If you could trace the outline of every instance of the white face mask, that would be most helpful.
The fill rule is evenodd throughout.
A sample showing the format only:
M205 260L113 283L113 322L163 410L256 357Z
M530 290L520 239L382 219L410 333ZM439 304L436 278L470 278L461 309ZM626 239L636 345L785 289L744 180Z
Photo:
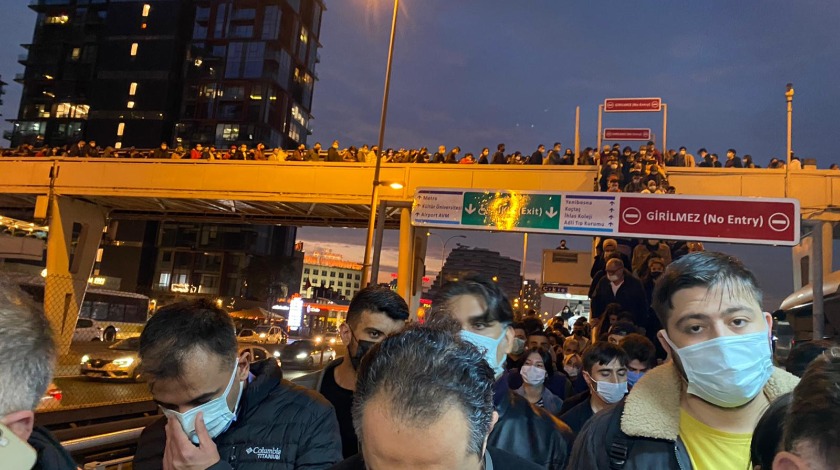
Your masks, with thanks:
M563 367L565 368L564 369L568 375L572 378L576 378L578 376L579 372L579 368L573 366L567 365Z
M605 277L611 282L618 282L619 280L619 275L615 274L609 274Z
M751 401L760 393L773 373L774 369L768 331L741 335L723 336L681 348L676 347L663 330L663 335L682 366L688 382L687 392L719 407L730 408L741 406Z
M521 366L520 373L525 383L527 383L530 385L539 385L543 383L545 379L546 375L546 370L538 367L529 365Z

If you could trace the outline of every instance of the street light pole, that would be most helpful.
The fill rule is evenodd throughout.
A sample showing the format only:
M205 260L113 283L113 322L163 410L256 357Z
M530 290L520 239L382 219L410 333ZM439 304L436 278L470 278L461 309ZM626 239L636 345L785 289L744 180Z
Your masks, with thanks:
M446 247L451 240L456 239L466 239L467 237L463 235L456 235L451 237L444 241L443 237L437 234L434 234L430 232L427 232L427 236L435 236L439 238L442 244L441 258L441 265L440 270L438 274L438 284L441 288L443 284L443 269L445 261Z
M792 150L792 102L794 94L794 91L792 83L788 83L785 95L787 104L787 145L786 164L789 168L791 162Z
M384 141L384 137L388 103L396 27L398 12L399 0L394 0L394 6L391 29L382 107L378 143L378 152L376 156L375 170L374 174L368 227L363 266L362 279L362 285L367 287L372 281L372 253L380 184L379 180Z

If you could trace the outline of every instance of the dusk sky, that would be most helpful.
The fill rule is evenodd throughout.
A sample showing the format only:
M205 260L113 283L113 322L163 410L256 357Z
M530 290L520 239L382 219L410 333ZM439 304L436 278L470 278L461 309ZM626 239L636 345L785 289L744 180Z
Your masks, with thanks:
M598 104L611 97L661 97L669 107L668 147L686 146L692 154L702 146L722 156L730 146L765 167L770 158L785 155L785 83L794 83L793 149L799 157L816 158L820 169L840 161L833 141L840 124L840 43L837 39L840 8L832 1L704 1L700 2L622 1L575 2L551 0L401 0L385 147L460 146L467 153L506 142L508 151L532 152L539 143L563 142L565 148L574 144L574 107L581 106L581 147L596 143ZM321 33L322 50L314 96L311 142L339 139L342 146L374 143L377 139L392 6L391 0L328 0ZM15 61L24 50L16 45L30 41L35 15L22 0L4 3L0 76L9 84L1 112L5 120L16 116L21 87L11 79L24 68ZM791 290L790 249L709 245L742 256L759 274L775 305ZM300 237L309 243L342 249L350 259L361 259L364 230L301 228ZM464 232L469 238L462 243L494 249L519 260L522 235ZM606 115L604 127L643 127L661 135L662 119L660 113ZM532 236L528 257L528 277L537 277L541 249L557 246L560 236ZM396 233L387 234L383 256L386 277L396 270ZM431 240L428 262L430 273L438 270L441 241ZM572 248L588 249L590 239L569 237ZM445 238L457 233L440 231Z

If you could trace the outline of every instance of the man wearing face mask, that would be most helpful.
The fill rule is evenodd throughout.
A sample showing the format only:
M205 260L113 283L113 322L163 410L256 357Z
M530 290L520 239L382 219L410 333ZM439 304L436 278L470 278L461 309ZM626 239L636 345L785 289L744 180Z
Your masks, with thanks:
M603 240L600 254L594 259L590 272L590 277L594 278L598 277L599 272L603 272L605 269L607 260L612 256L610 255L618 256L623 261L625 266L630 266L630 259L625 253L618 251L618 244L616 240L608 238Z
M528 400L513 392L503 374L505 360L512 347L514 332L510 326L513 319L511 303L495 282L481 276L469 275L458 281L445 284L433 301L429 317L429 322L443 321L448 318L455 319L461 326L461 338L482 350L495 376L494 396L493 401L499 419L489 436L488 445L506 451L549 469L565 469L572 432L566 425L544 410L532 407Z
M648 262L651 257L658 257L665 267L672 261L671 250L667 244L655 239L648 239L636 246L633 251L632 268L633 273L642 278L646 275L649 267Z
M581 372L588 387L587 391L577 399L578 403L561 416L561 420L568 424L576 434L580 432L588 420L597 413L611 405L617 403L622 400L627 392L627 368L628 358L626 353L617 345L607 342L598 342L588 347L583 354L583 367Z
M284 380L276 361L269 359L251 364L248 353L239 356L233 322L227 313L205 300L171 305L160 309L148 322L141 335L139 353L142 373L147 380L152 397L162 409L165 417L148 426L139 439L133 465L134 469L204 469L221 470L235 468L239 470L324 469L341 460L339 427L332 406L317 394Z
M607 306L612 303L617 303L621 305L622 309L634 314L634 323L641 323L647 316L648 305L646 301L646 296L641 281L626 269L621 259L610 259L605 270L606 276L600 280L595 289L592 299L592 318L601 318Z
M751 436L756 423L769 402L793 389L798 381L796 377L773 366L770 342L772 315L761 310L762 297L755 277L740 261L721 253L699 252L690 254L669 265L656 285L653 297L654 309L664 327L657 336L673 360L646 373L633 388L624 403L592 418L577 440L569 468L582 469L620 468L629 469L743 469L749 467Z
M358 441L352 421L352 407L359 366L364 355L376 344L382 341L387 336L402 330L409 315L407 304L398 294L389 289L377 286L364 288L356 294L349 305L345 323L340 326L339 331L342 340L348 350L348 357L339 358L328 365L321 371L298 379L295 383L313 388L320 393L334 406L340 428L343 457L347 458L358 453Z
M514 331L514 340L513 345L505 363L505 370L508 370L521 367L523 361L523 357L526 347L527 338L524 326L520 323L512 323L511 327Z
M627 375L628 386L633 387L643 375L656 366L656 350L653 344L649 339L642 335L637 333L632 333L625 336L620 340L619 345L628 354Z

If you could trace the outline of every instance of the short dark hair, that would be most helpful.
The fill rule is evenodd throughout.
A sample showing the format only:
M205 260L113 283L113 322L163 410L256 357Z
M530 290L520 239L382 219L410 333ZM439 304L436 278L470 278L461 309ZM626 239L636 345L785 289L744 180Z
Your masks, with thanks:
M607 365L617 358L621 365L626 367L629 361L627 353L621 347L605 341L600 341L590 345L584 350L582 354L583 370L591 374L592 368L595 364L602 365Z
M840 461L840 428L837 424L840 418L840 348L833 348L824 352L822 357L811 364L794 390L791 404L784 423L784 450L792 451L800 442L805 441L813 446L823 462L827 463Z
M183 372L184 364L190 354L198 349L207 354L214 354L232 361L236 358L238 349L234 325L229 315L209 301L202 299L194 301L176 303L160 308L156 314L150 318L140 336L139 353L143 373L157 379L167 379L180 377Z
M637 329L634 324L625 322L616 322L615 324L611 325L608 331L608 335L618 334L617 335L625 336L633 333L637 333Z
M518 329L525 331L525 329L524 325L520 322L515 322L510 324L510 327L515 330ZM526 335L527 337L527 333L526 331Z
M505 144L503 143L501 143L497 145L497 150L500 150L505 147Z
M627 353L629 361L636 360L645 364L650 368L656 366L656 350L654 345L650 339L638 333L631 333L620 340L619 345Z
M547 332L542 329L538 329L540 330L535 330L528 333L527 334L528 337L535 336L540 336L544 337L548 340L549 335Z
M395 292L388 288L379 286L369 286L357 292L351 301L347 313L346 322L352 326L356 325L364 311L368 311L374 313L383 313L393 320L407 320L409 316L409 309L407 304L404 299Z
M509 323L513 321L513 311L510 302L505 294L500 288L497 283L484 276L476 274L468 274L459 281L447 282L434 297L430 311L428 316L448 315L449 303L452 299L464 295L472 295L484 302L486 306L485 316L488 321L495 321L503 323Z
M792 393L786 393L775 400L770 404L756 425L752 438L750 448L751 460L753 467L760 465L762 469L771 469L774 458L780 449L783 437L783 430L784 418L789 408L792 398Z
M680 290L696 287L704 287L710 289L714 287L725 288L752 298L760 307L762 300L762 295L756 277L741 261L734 257L721 253L704 251L691 253L669 264L656 283L652 295L652 307L656 313L662 325L667 329L667 319L673 308L673 296Z
M446 327L444 318L430 324L415 325L378 343L362 360L357 380L352 411L355 430L360 442L364 441L362 422L367 403L378 396L389 402L388 413L400 422L423 427L433 424L451 407L459 409L467 419L470 435L467 451L480 457L484 442L490 431L494 408L493 401L494 373L485 360L483 352L470 343L462 340L452 327Z
M562 146L562 143L560 142L555 142L553 146L555 146L555 147L559 145Z
M523 319L521 323L527 335L529 336L536 331L543 331L543 324L541 320L536 317L530 316Z
M785 370L801 378L808 366L825 351L835 345L830 340L819 340L817 341L807 341L797 342L790 352L785 363Z

